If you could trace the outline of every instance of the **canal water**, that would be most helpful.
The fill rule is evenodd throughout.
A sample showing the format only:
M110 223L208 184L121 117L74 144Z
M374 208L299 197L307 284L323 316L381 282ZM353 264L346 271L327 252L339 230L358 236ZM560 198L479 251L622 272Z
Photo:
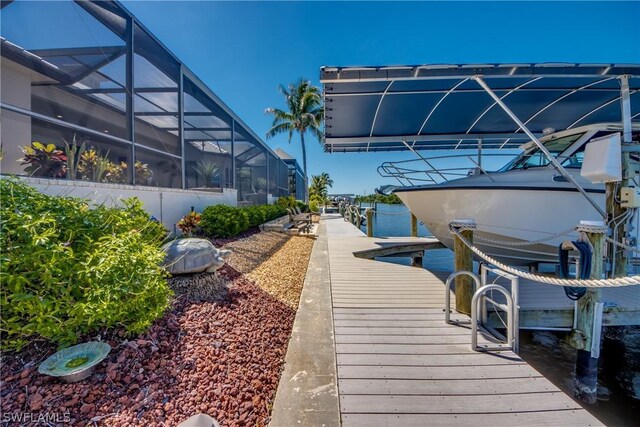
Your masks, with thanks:
M603 333L603 346L601 352L598 377L598 403L586 407L591 413L608 426L640 426L640 327L605 327ZM572 395L575 360L575 349L568 344L567 333L544 331L524 331L520 331L520 356L567 394ZM405 205L377 204L373 224L375 237L401 237L410 235L410 214ZM423 266L431 270L442 271L453 271L453 253L448 249L431 250L423 260ZM411 261L407 258L389 258L384 261L409 265ZM424 237L432 235L424 225L419 224L418 235ZM366 232L366 227L361 228Z

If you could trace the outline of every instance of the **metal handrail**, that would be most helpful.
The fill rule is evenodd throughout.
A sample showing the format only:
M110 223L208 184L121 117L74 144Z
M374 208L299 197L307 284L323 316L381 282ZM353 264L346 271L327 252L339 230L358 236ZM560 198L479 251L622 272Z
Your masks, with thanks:
M471 348L475 351L500 351L509 350L517 352L516 343L514 337L514 305L511 295L506 289L499 285L493 284L480 287L475 293L471 302L471 315L472 339ZM482 310L480 304L486 297L486 292L495 290L503 294L507 301L506 311L507 313L507 341L506 345L487 346L478 346L478 312ZM494 303L494 306L504 310L504 305Z
M425 158L383 162L377 169L378 173L383 177L388 178L394 178L399 181L401 185L406 186L405 181L412 185L416 182L430 184L436 184L453 180L469 176L474 170L479 170L483 173L492 172L487 170L482 166L480 161L475 156L467 154L456 154L452 155L436 156ZM467 161L468 165L452 167L437 168L431 162L445 159L463 159ZM483 154L482 157L507 157L510 159L516 157L516 154L494 153L489 154ZM426 169L409 167L406 165L412 165L417 162L424 165L425 159L430 161L427 165L431 167Z
M450 317L451 315L450 299L451 287L454 279L459 276L464 275L470 276L474 281L475 289L479 289L481 286L481 281L477 274L467 271L460 271L450 274L445 283L445 323L450 324L467 324L470 322L466 320L451 321Z

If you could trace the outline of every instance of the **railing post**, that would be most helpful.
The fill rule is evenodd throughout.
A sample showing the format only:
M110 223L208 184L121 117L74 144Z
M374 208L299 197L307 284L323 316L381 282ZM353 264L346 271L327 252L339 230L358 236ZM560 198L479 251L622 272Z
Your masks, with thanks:
M586 403L592 404L596 403L598 362L601 342L602 316L603 305L600 301L600 288L588 288L586 294L577 301L577 328L572 333L571 341L577 350L575 373L574 392L575 396ZM584 232L593 249L590 279L603 279L604 239L607 228L603 221L596 224L583 222L576 229L580 232Z
M463 276L458 276L455 280L456 309L458 312L471 315L471 303L474 293L472 281L469 277ZM461 271L473 271L473 254L470 248L466 246L458 236L454 234L454 269L456 272ZM450 224L468 241L473 244L473 228L475 228L475 221L471 219L465 220L455 220Z
M369 237L373 237L373 209L371 208L366 208L365 213L366 213L367 229L367 236Z
M360 209L358 206L354 206L355 224L358 229L362 228L361 227L361 218Z
M411 237L417 237L418 235L418 229L417 218L412 212L411 215Z

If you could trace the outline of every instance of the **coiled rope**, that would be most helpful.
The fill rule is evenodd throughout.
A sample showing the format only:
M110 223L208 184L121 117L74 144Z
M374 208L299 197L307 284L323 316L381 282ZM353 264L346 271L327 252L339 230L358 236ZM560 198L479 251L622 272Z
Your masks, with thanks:
M460 232L463 230L476 230L476 224L452 223L448 225L451 233L456 235L462 242L478 256L487 262L494 265L502 270L520 277L542 283L561 286L584 287L610 287L640 285L640 276L632 276L604 279L561 279L529 273L512 267L502 263L482 251L469 242ZM579 231L585 231L582 225ZM597 228L601 230L602 226ZM587 230L590 227L586 226Z

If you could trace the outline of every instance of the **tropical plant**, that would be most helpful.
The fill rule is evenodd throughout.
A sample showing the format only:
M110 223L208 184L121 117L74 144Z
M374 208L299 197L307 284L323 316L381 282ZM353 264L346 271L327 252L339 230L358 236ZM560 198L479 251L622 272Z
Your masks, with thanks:
M312 176L312 180L311 184L309 188L309 193L310 197L314 195L318 196L321 200L322 205L326 203L328 196L328 188L333 186L333 181L330 177L328 173L324 172L319 175Z
M307 185L307 165L305 141L305 133L308 132L315 136L320 142L324 136L321 127L324 120L324 110L320 90L308 81L302 79L297 82L289 84L288 89L280 84L279 90L284 95L287 108L287 111L276 108L268 108L264 111L274 117L271 129L267 132L266 136L268 139L283 133L288 134L288 138L290 143L294 132L299 132L303 159L303 170L305 178L305 185Z
M190 237L195 233L198 228L201 221L201 215L198 213L193 211L181 218L177 224L178 229L182 232L185 236Z
M23 165L28 165L24 170L32 176L61 178L66 176L67 170L67 158L64 152L56 147L53 143L45 145L37 141L33 141L30 146L21 147L24 157L18 160Z
M112 183L124 183L128 181L128 177L127 172L128 166L126 162L121 162L118 164L109 161L105 173L104 177L104 181Z
M220 168L218 164L211 161L199 160L194 168L197 174L204 182L204 186L208 187L212 186L213 179L218 175Z
M124 208L112 208L102 205L91 209L87 201L74 198L45 195L16 180L0 180L0 242L3 254L0 258L0 309L2 313L0 324L3 349L18 349L31 341L44 339L66 346L75 343L80 336L109 328L122 327L131 334L142 332L167 308L171 292L166 282L166 273L161 265L165 255L160 246L167 233L162 224L152 221L139 200L131 199L124 202Z
M142 163L141 161L135 161L134 165L135 169L135 176L137 184L147 185L151 184L151 180L153 175L153 172L146 163Z
M108 153L103 157L96 149L92 147L91 149L84 151L80 157L77 168L80 175L81 179L96 182L102 182L108 169L114 164L107 159Z
M67 179L75 180L77 176L77 167L81 157L84 152L86 148L86 143L84 142L78 147L76 140L76 135L74 134L71 145L65 140L63 139L65 146L65 151L67 159Z

